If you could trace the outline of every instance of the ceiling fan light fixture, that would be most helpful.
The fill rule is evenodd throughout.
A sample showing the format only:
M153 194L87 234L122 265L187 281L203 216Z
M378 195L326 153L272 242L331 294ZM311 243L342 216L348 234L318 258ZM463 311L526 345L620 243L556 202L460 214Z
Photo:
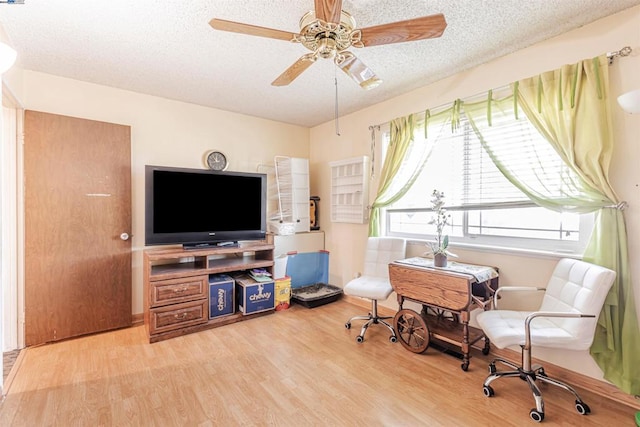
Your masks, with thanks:
M317 51L316 51L319 56L323 58L331 58L335 56L336 52L336 41L329 37L320 37L317 44L318 46Z
M382 80L377 77L374 72L361 61L356 56L349 52L340 52L336 58L335 63L341 69L355 81L364 89L368 90L376 87L382 83Z
M367 80L360 83L360 85L363 89L368 90L372 89L380 85L383 81L375 76L373 76L373 77Z

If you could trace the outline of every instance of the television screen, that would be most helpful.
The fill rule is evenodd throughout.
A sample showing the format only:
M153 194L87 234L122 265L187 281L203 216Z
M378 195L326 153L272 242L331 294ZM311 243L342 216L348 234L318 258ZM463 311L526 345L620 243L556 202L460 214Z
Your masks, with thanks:
M260 240L266 237L266 175L257 173L235 172L222 172L206 170L152 166L146 166L145 175L146 186L145 199L145 245L166 244L182 244L186 247L198 247L223 243L230 244L242 240Z

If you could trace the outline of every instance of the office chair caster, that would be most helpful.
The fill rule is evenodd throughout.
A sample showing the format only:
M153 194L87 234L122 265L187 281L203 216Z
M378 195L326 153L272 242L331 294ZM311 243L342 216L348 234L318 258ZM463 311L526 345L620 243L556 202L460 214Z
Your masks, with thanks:
M495 393L492 387L487 385L483 386L483 394L487 397L493 397Z
M589 406L585 403L581 401L577 400L575 402L575 407L578 413L582 415L586 415L590 413L591 412Z
M356 342L361 343L364 341L364 337L360 335L359 334L356 338ZM346 322L345 324L345 328L349 330L350 328L351 330L351 322Z
M364 337L361 335L360 335L356 337L356 342L361 343L364 341ZM397 341L397 340L396 336L391 336L389 339L390 342L392 343L396 343Z
M487 355L490 353L490 342L488 338L485 338L484 341L484 345L482 350L482 354L486 356Z
M531 419L536 422L542 422L544 419L544 412L541 412L534 408L534 409L531 410L529 414Z

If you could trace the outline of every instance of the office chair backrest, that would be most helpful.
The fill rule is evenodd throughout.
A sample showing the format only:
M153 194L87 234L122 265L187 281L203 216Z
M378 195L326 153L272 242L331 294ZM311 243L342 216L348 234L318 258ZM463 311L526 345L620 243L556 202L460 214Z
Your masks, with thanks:
M365 255L365 262L363 276L370 276L388 279L389 275L388 268L388 263L405 258L406 243L404 239L400 238L384 237L369 237Z
M574 259L560 259L547 285L545 294L539 311L552 312L567 312L596 315L595 319L547 318L573 336L579 338L578 348L572 345L572 350L584 350L591 346L598 317L602 309L606 297L616 277L616 272L603 267Z

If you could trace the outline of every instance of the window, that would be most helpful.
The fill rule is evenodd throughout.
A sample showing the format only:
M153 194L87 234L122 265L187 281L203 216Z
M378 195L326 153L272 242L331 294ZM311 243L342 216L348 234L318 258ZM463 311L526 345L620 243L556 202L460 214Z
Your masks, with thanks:
M450 122L429 126L426 139L423 128L415 132L414 139L419 147L432 147L424 167L415 183L404 197L385 210L383 225L386 235L431 240L435 233L434 226L428 224L433 215L430 208L430 196L434 189L444 192L446 206L452 218L446 232L453 242L580 254L585 247L593 225L593 215L556 212L536 205L500 172L474 132L469 121L462 115L458 129L452 133ZM545 190L560 195L564 194L563 182L571 178L571 173L549 143L533 127L525 117L520 119L498 120L491 128L509 154L509 167L538 180ZM545 165L543 171L533 169L540 163Z

